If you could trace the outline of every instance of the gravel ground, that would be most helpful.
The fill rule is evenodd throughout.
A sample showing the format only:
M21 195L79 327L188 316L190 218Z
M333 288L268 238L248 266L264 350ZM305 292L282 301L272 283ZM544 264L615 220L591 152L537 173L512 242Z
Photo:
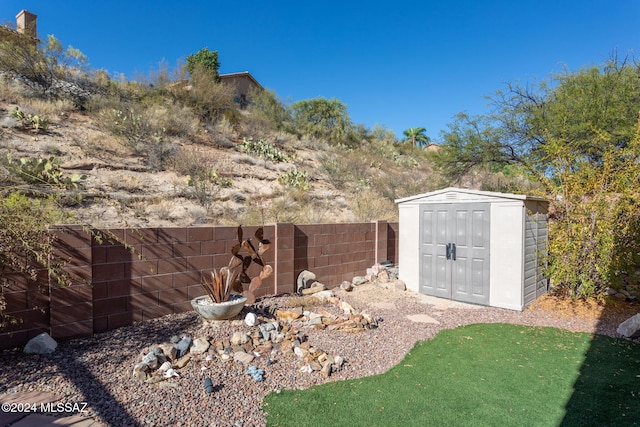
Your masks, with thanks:
M418 340L431 339L441 330L474 323L500 322L527 325L559 327L573 331L594 332L614 336L619 320L603 315L601 319L564 316L555 310L534 308L519 312L501 309L453 304L413 293L388 290L376 285L363 285L348 293L336 289L336 295L356 308L381 319L378 328L358 333L308 329L304 330L312 346L346 359L343 368L326 379L318 373L300 372L296 355L273 355L274 363L267 366L266 358L257 358L252 364L265 371L264 382L257 382L245 373L246 368L234 362L209 361L194 359L180 371L180 377L154 384L146 384L132 377L133 366L139 361L140 353L146 346L168 341L173 335L208 336L216 340L228 339L235 330L252 331L242 320L219 322L215 325L205 325L194 312L166 316L83 339L61 343L53 355L26 355L20 350L1 351L0 394L33 391L49 391L61 397L61 402L72 403L88 402L86 414L113 426L265 426L265 417L260 408L263 397L270 392L286 389L304 389L316 384L383 373L399 362ZM290 307L287 296L265 298L260 302L265 306ZM207 395L202 383L207 377L211 378L216 392ZM328 312L336 307L323 305ZM247 312L245 308L239 319Z

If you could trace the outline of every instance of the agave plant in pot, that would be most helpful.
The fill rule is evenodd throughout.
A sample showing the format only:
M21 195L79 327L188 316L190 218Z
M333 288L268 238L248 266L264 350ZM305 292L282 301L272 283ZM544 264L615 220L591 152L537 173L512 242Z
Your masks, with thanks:
M207 320L223 320L230 319L238 315L244 306L255 302L255 292L262 284L263 280L270 276L273 271L272 267L264 263L262 256L269 248L271 244L269 240L263 238L263 228L258 228L255 233L255 237L258 243L257 249L253 244L250 238L243 239L242 227L238 226L238 242L232 249L232 256L228 266L212 271L210 280L203 276L201 284L207 295L194 298L191 302L193 308L200 316ZM252 278L247 273L248 269L253 262L263 268L258 275ZM244 289L244 285L248 285L248 289ZM246 255L241 254L244 250Z

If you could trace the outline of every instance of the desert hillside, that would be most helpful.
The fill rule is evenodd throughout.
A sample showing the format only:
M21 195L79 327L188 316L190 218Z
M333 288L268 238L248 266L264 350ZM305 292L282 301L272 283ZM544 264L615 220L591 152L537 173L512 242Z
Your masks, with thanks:
M66 220L101 227L148 227L217 224L261 224L275 222L312 223L316 222L365 221L376 219L397 220L394 198L431 190L442 183L430 166L427 150L397 141L391 132L382 128L370 130L358 125L345 142L315 137L290 126L277 125L254 104L243 110L231 102L222 103L221 114L203 115L196 101L186 101L179 91L198 89L167 85L169 89L132 82L95 83L96 77L84 77L94 84L83 86L80 106L77 98L49 92L42 94L13 77L5 75L0 88L0 173L4 192L19 191L34 198L56 193L58 205L70 215ZM38 175L37 162L42 163L45 173ZM222 92L229 88L215 87Z

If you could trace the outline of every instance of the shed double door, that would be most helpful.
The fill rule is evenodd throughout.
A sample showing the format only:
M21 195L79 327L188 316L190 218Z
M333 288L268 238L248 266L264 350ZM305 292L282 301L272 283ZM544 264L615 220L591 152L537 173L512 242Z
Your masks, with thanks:
M420 293L460 301L485 305L489 305L489 273L490 207L488 203L466 203L446 204L420 204Z

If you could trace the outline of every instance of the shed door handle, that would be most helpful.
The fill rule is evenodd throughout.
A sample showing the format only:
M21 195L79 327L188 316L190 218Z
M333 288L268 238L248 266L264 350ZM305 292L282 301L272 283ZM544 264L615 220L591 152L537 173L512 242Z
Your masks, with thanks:
M456 260L456 247L455 243L447 243L446 246L446 259L449 260Z

